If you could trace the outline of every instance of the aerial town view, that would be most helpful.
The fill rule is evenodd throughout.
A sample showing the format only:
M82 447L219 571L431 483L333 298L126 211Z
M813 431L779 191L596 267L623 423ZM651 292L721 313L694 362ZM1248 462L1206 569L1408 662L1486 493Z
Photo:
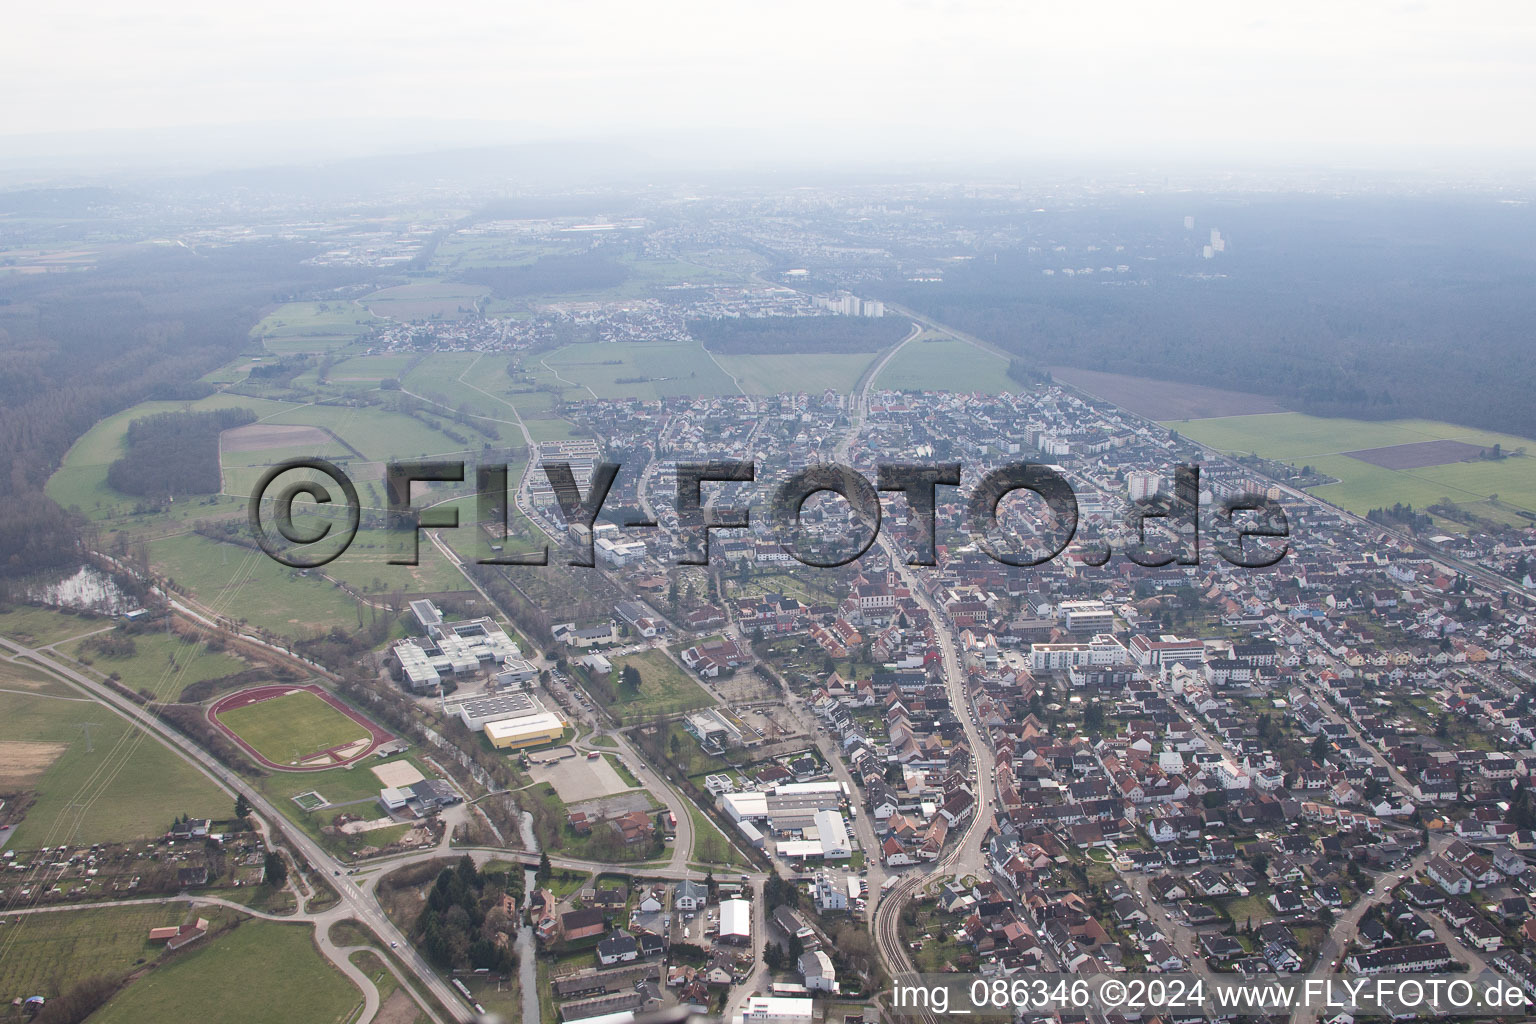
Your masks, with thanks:
M1182 1L1157 18L1116 2L1048 14L982 3L729 10L685 1L653 7L220 11L185 5L22 14L0 162L0 1022L135 1024L177 1019L302 1024L882 1024L969 1016L1003 1022L1530 1020L1536 1000L1536 462L1536 137L1518 127L1536 99L1536 15L1510 4L1249 13Z

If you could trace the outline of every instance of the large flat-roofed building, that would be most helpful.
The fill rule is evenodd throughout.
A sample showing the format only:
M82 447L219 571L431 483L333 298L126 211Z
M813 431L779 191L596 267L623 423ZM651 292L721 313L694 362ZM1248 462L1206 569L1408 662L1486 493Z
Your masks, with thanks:
M429 633L431 629L442 625L443 621L441 613L432 601L428 599L410 601L409 606L420 627Z
M1155 638L1139 633L1130 640L1129 653L1136 663L1144 667L1170 666L1175 664L1196 665L1204 663L1206 652L1204 642L1198 639L1183 639L1171 634L1163 634Z
M1130 652L1114 636L1107 634L1098 634L1088 643L1031 643L1029 667L1034 671L1061 670L1087 666L1113 666L1127 664L1130 660Z
M538 677L538 669L529 661L520 658L506 660L494 677L495 685L499 688L511 688L522 689L531 688Z
M401 679L408 690L419 693L434 692L441 683L441 674L433 664L430 655L413 640L403 640L395 645L392 652L401 669Z
M823 848L823 859L847 859L851 857L852 851L847 825L841 813L829 810L817 812L815 816L816 828L819 840Z
M542 441L538 445L538 462L564 462L569 464L576 485L584 494L589 486L595 465L600 455L598 444L591 440ZM536 503L554 505L554 493L547 474L541 466L531 461L528 474L529 494Z
M729 746L742 744L743 737L739 729L716 710L712 708L686 716L683 723L685 730L695 737L706 750L719 752Z
M814 1001L809 997L750 996L736 1020L743 1024L812 1024Z
M492 618L482 618L445 623L439 610L428 599L411 602L412 614L427 633L426 637L401 640L394 645L392 653L400 668L400 678L406 688L416 693L430 693L436 690L444 677L465 675L505 664L514 671L529 672L533 667L523 660L520 648Z
M748 901L740 899L727 899L720 902L720 923L719 942L740 945L751 945L751 905Z
M1096 600L1060 602L1056 607L1056 612L1068 631L1076 633L1106 633L1113 629L1114 613L1104 602Z
M453 707L469 731L477 731L492 722L525 718L536 715L544 710L541 704L529 694L521 692L510 692L491 696L478 697L465 700Z
M551 712L542 712L531 716L489 722L483 728L484 733L493 746L499 749L519 749L557 741L563 736L566 727L564 721Z
M636 539L617 539L602 535L594 541L594 550L596 557L608 565L619 568L636 564L644 560L647 554L647 548L643 541Z
M840 811L848 797L841 782L834 781L781 784L766 792L724 793L719 798L719 806L734 821L765 820L770 831L780 834L798 832L817 827L817 813Z

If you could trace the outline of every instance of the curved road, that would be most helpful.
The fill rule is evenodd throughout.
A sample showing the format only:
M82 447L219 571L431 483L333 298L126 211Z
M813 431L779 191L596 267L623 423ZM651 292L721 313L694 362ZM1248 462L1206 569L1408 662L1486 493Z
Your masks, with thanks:
M873 916L873 932L877 949L891 977L914 971L914 966L899 936L900 912L922 884L948 874L979 874L984 872L983 842L992 818L993 753L975 717L967 679L958 658L955 637L942 613L918 581L911 566L906 565L906 555L888 533L881 531L876 538L892 567L917 604L928 613L940 653L944 682L951 705L960 721L972 756L972 786L976 802L968 823L938 860L916 868L878 899ZM869 394L881 369L902 347L922 333L923 325L914 320L912 332L862 375L855 397L851 425L835 448L836 461L846 464L853 443L867 415Z
M459 1020L473 1020L473 1013L455 991L441 979L433 968L414 950L372 897L343 876L343 865L308 836L291 827L266 797L188 738L136 704L42 652L0 636L0 647L69 681L151 735L202 772L229 795L243 794L252 807L289 846L294 849L321 875L331 874L340 897L336 905L327 911L305 916L317 927L317 942L334 964L355 981L362 975L340 950L330 944L326 931L337 921L354 917L385 942L398 943L397 953L418 982ZM365 977L364 994L374 987ZM429 1009L429 1014L441 1024L439 1016Z

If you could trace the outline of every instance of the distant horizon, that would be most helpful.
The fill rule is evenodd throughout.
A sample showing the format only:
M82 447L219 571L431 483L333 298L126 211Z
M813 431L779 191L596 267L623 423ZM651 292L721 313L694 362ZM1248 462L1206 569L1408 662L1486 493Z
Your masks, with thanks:
M448 118L432 121L380 118L342 122L331 120L231 122L125 130L31 132L0 136L0 188L43 186L59 178L78 185L124 178L182 178L217 173L315 169L353 162L372 163L467 154L489 155L526 151L558 157L561 169L596 170L601 178L656 174L664 180L787 174L907 178L996 179L1038 174L1161 174L1197 177L1271 175L1301 179L1338 175L1466 182L1489 179L1536 179L1536 148L1494 147L1472 150L1451 146L1359 146L1306 155L1293 150L1228 152L1219 160L1178 147L1039 151L1030 154L1001 152L887 153L888 139L864 149L829 151L770 148L738 135L680 132L659 135L548 133L516 137L525 128L514 123ZM617 153L636 158L631 169L596 163ZM593 164L582 164L582 151L588 151Z
M1381 166L1389 171L1441 166L1500 171L1536 165L1529 114L1536 102L1536 8L1521 4L1375 3L1345 6L1305 0L1275 14L1204 0L1157 9L1118 0L1048 10L993 2L814 3L794 0L766 9L676 0L660 9L596 0L560 8L488 5L442 13L406 3L210 7L162 0L124 11L38 9L17 12L0 89L23 100L0 110L1 165L71 156L136 163L189 134L202 146L157 154L217 163L294 153L363 155L418 145L638 139L685 146L676 159L777 160L792 164L1115 159L1193 162L1218 168L1236 163Z

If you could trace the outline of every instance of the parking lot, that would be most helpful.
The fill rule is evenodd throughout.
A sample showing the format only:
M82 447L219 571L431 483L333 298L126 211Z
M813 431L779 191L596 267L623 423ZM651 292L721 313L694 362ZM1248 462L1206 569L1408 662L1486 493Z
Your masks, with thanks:
M604 756L589 760L586 754L578 751L574 755L552 763L537 763L530 766L529 773L536 782L546 782L553 785L559 798L568 804L573 802L621 793L630 788ZM571 748L558 748L545 756L556 755Z

